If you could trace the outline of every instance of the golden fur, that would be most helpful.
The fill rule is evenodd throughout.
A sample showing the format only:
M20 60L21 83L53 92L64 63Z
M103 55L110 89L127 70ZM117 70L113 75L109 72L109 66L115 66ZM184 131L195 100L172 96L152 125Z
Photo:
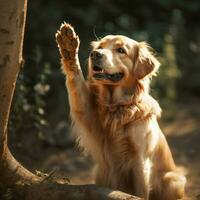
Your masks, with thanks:
M182 198L184 194L184 188L186 180L184 176L178 173L167 142L158 124L157 119L161 114L161 110L159 105L155 99L149 95L149 86L151 78L155 75L160 65L158 61L151 52L151 48L144 42L138 42L124 36L116 36L110 35L105 37L99 41L92 42L92 53L89 58L88 65L88 79L84 80L81 70L78 58L79 40L73 28L69 24L63 23L56 35L58 45L62 58L61 58L64 73L67 77L66 84L69 94L69 98L72 117L79 133L80 144L86 151L90 153L97 164L96 175L96 183L100 185L120 190L148 199L155 200L173 200ZM97 53L102 54L101 65L104 69L100 72L94 70L94 62L93 56ZM114 81L109 78L95 78L95 73L108 77L117 73L122 73L123 77L118 81Z

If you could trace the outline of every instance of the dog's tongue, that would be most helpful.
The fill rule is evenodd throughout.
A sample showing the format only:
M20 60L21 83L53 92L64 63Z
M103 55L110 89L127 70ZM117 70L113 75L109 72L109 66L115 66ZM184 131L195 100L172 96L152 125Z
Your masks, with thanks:
M94 77L97 79L105 79L110 80L114 82L116 82L122 79L123 75L123 73L108 74L106 73L97 73L93 75L95 76Z

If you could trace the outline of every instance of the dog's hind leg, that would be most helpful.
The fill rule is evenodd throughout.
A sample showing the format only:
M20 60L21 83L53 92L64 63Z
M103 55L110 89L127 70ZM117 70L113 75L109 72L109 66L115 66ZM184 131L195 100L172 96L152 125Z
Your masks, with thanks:
M163 134L161 133L160 141L154 153L153 160L153 165L151 177L151 188L152 186L151 196L150 200L175 200L183 198L185 188L186 180L185 176L178 172L175 164L170 150L166 140Z
M177 172L170 171L172 172L168 172L164 173L161 177L160 176L158 181L157 179L157 184L153 186L153 188L150 194L150 200L173 200L182 199L184 195L184 191L186 180L185 176L182 175Z

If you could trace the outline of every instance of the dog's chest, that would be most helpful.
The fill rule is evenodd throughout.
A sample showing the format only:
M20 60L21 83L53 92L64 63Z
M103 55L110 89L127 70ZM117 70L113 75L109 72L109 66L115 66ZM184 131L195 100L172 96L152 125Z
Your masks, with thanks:
M138 153L138 154L145 155L145 152L148 147L148 135L150 131L150 129L148 121L141 120L143 121L139 122L138 122L134 124L130 125L129 129L127 130L127 134L128 134L131 141L134 145Z
M153 121L151 120L143 120L136 123L130 124L126 126L123 126L120 128L107 139L105 143L106 147L104 148L108 149L107 154L111 154L106 156L109 160L108 162L118 162L125 163L134 161L135 157L141 159L143 163L144 162L149 158L150 154L149 152L152 152L155 147L157 139L156 133L152 131L152 125ZM108 136L111 133L107 133Z

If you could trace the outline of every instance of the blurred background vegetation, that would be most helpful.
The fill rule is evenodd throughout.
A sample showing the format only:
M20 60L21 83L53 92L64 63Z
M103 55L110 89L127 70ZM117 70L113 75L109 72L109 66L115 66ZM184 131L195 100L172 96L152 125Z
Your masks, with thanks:
M28 11L24 45L24 52L25 64L19 76L12 109L12 113L10 123L10 144L14 151L18 152L22 161L25 160L27 165L33 166L32 160L40 160L40 157L46 155L44 149L50 146L57 147L65 149L68 146L73 145L67 134L69 129L69 109L67 101L67 94L64 83L64 77L61 73L58 49L55 40L55 33L63 21L71 23L80 37L81 43L79 55L83 71L86 72L87 64L87 59L90 49L89 42L96 39L96 35L100 38L108 34L122 34L132 38L138 41L147 41L155 50L162 64L160 70L158 77L154 80L152 87L152 95L164 105L164 108L175 103L184 101L187 105L191 103L193 99L198 99L200 95L200 20L200 0L195 0L191 1L187 0L155 0L151 1L143 0L62 0L57 1L53 0L30 1L28 4ZM30 154L31 159L26 160L25 152Z

